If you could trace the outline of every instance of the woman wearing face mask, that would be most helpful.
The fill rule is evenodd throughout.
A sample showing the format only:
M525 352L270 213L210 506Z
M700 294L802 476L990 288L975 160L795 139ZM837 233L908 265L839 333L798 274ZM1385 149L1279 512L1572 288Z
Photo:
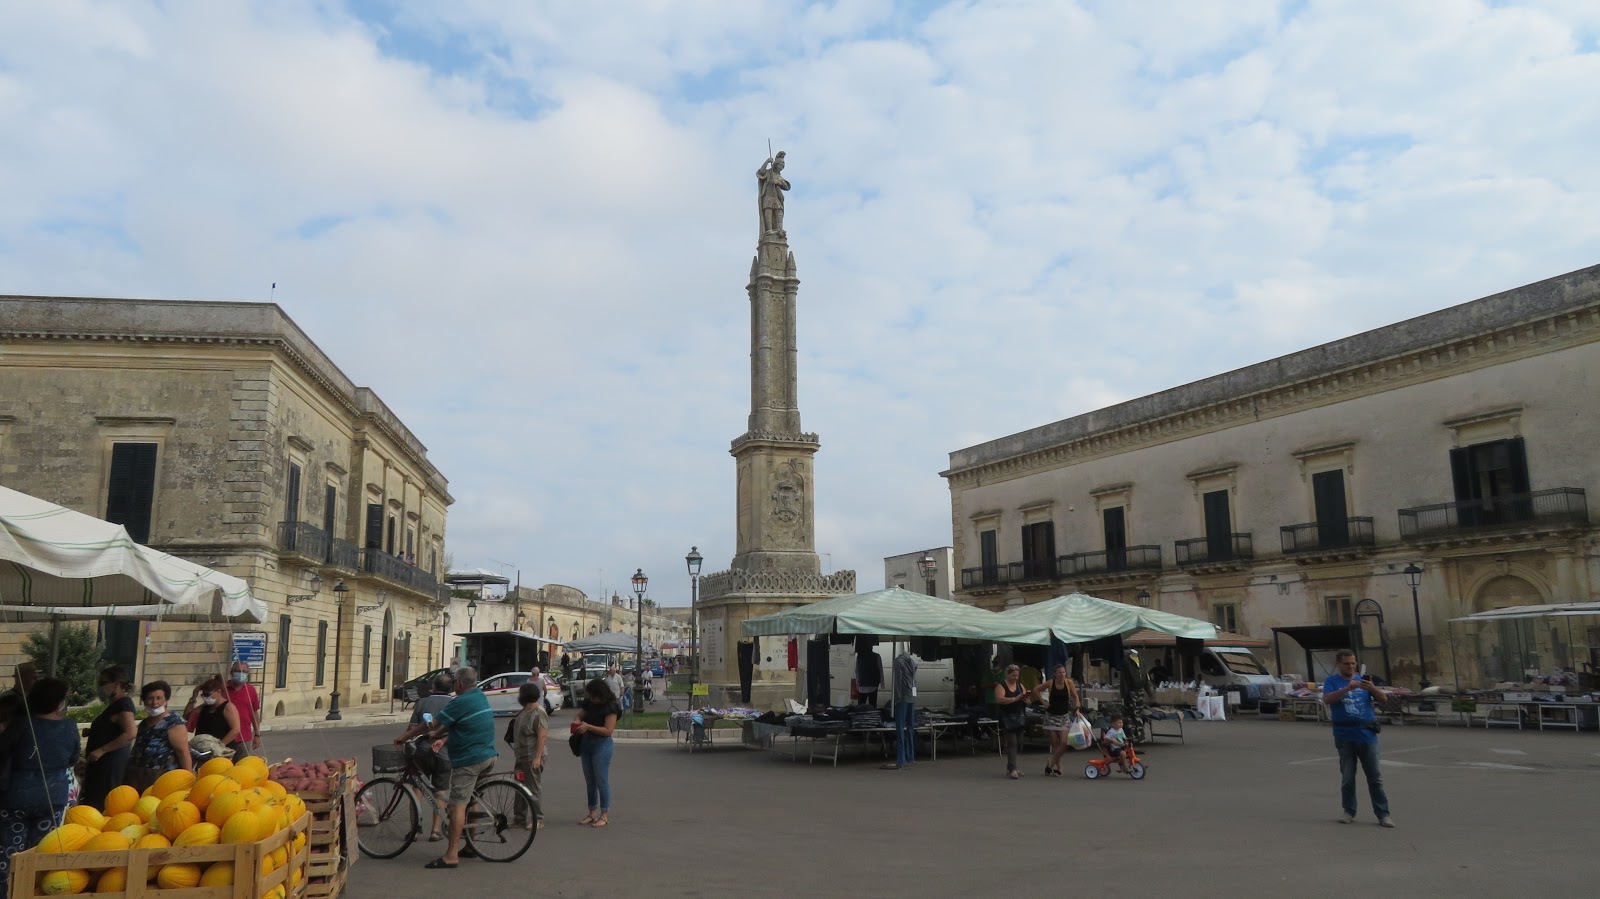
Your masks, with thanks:
M113 665L100 672L98 690L105 707L91 724L87 740L80 803L102 809L108 792L123 782L130 747L137 733L135 706L127 693L128 685L123 667Z
M150 786L165 772L177 769L192 770L193 764L189 749L188 731L181 716L167 708L171 685L164 681L155 681L142 686L141 699L149 716L139 724L130 752L124 782L141 792Z
M237 708L240 724L240 743L248 746L251 752L259 754L260 744L260 727L262 712L260 696L255 687L249 681L249 666L243 661L233 663L226 689L226 699ZM235 761L246 753L241 751L236 754Z
M0 889L6 888L12 855L34 846L60 823L68 805L71 771L79 756L78 726L65 718L68 684L57 678L43 678L26 695L27 716L18 720L6 731L4 745L4 775L8 785L4 807L0 811Z
M213 736L235 753L235 758L243 757L246 746L241 740L240 716L237 709L225 696L221 678L213 677L201 683L196 690L197 704L194 711L186 721L191 734Z

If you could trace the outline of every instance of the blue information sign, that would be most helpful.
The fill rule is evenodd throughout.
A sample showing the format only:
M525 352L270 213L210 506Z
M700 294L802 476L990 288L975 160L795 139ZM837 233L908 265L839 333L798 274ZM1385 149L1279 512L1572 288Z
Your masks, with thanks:
M251 669L264 670L267 646L267 634L263 632L245 632L232 634L232 661L244 661Z

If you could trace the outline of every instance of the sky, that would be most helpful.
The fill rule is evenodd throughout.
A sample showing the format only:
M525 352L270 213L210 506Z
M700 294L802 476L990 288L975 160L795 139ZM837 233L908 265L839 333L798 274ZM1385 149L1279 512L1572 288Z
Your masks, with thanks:
M726 568L734 552L734 461L727 453L749 410L747 277L757 238L756 171L771 147L787 151L787 232L798 266L799 391L804 428L817 432L816 541L824 571L855 569L863 590L883 583L882 557L950 544L948 452L1600 262L1600 2L1455 0L945 3L618 0L614 3L338 0L0 3L0 293L276 301L356 383L372 387L418 437L452 487L446 549L455 563L609 595L642 567L660 604L688 604L684 553L697 545L708 573Z

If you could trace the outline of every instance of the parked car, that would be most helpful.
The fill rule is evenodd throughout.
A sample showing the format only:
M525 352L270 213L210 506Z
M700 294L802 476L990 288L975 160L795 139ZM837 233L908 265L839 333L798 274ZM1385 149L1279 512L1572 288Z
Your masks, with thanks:
M485 694L492 712L497 718L517 714L521 707L518 701L520 689L533 675L529 672L509 672L492 676L481 681L478 686ZM551 675L540 674L549 711L561 709L565 703L561 688Z
M660 678L666 675L665 667L661 659L652 659L646 661L646 667L650 676Z
M405 700L407 689L415 689L418 697L425 697L432 694L432 682L439 674L448 674L452 672L453 668L438 668L401 683L393 688L393 697L397 700Z

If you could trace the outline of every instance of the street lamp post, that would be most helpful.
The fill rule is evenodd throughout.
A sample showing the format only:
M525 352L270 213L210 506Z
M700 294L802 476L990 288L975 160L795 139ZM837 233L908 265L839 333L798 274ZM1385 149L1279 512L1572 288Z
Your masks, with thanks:
M447 611L442 614L441 649L441 667L446 666L448 661L450 631L449 629L451 614Z
M642 641L642 608L648 581L642 570L637 568L631 579L632 587L636 597L635 603L636 611L636 666L633 689L634 694L632 706L632 712L636 715L644 703Z
M924 579L927 596L936 596L935 578L937 571L937 563L930 554L926 554L917 564Z
M690 707L693 707L693 686L698 684L699 670L697 612L698 583L703 561L702 555L698 553L697 547L692 546L689 554L685 557L688 571L691 581L691 618L688 638L691 666L691 680Z
M467 608L469 616L469 633L473 630L475 617L475 613L477 608L477 604L475 598L469 601Z
M324 720L342 720L339 705L340 695L342 626L345 595L350 591L341 578L333 588L336 604L336 629L334 653L335 668L333 690L331 694L329 710Z
M1426 674L1426 662L1423 643L1423 635L1420 617L1420 610L1418 598L1418 589L1423 571L1417 564L1411 563L1402 571L1411 590L1412 596L1418 655L1420 687L1425 689L1431 685Z

